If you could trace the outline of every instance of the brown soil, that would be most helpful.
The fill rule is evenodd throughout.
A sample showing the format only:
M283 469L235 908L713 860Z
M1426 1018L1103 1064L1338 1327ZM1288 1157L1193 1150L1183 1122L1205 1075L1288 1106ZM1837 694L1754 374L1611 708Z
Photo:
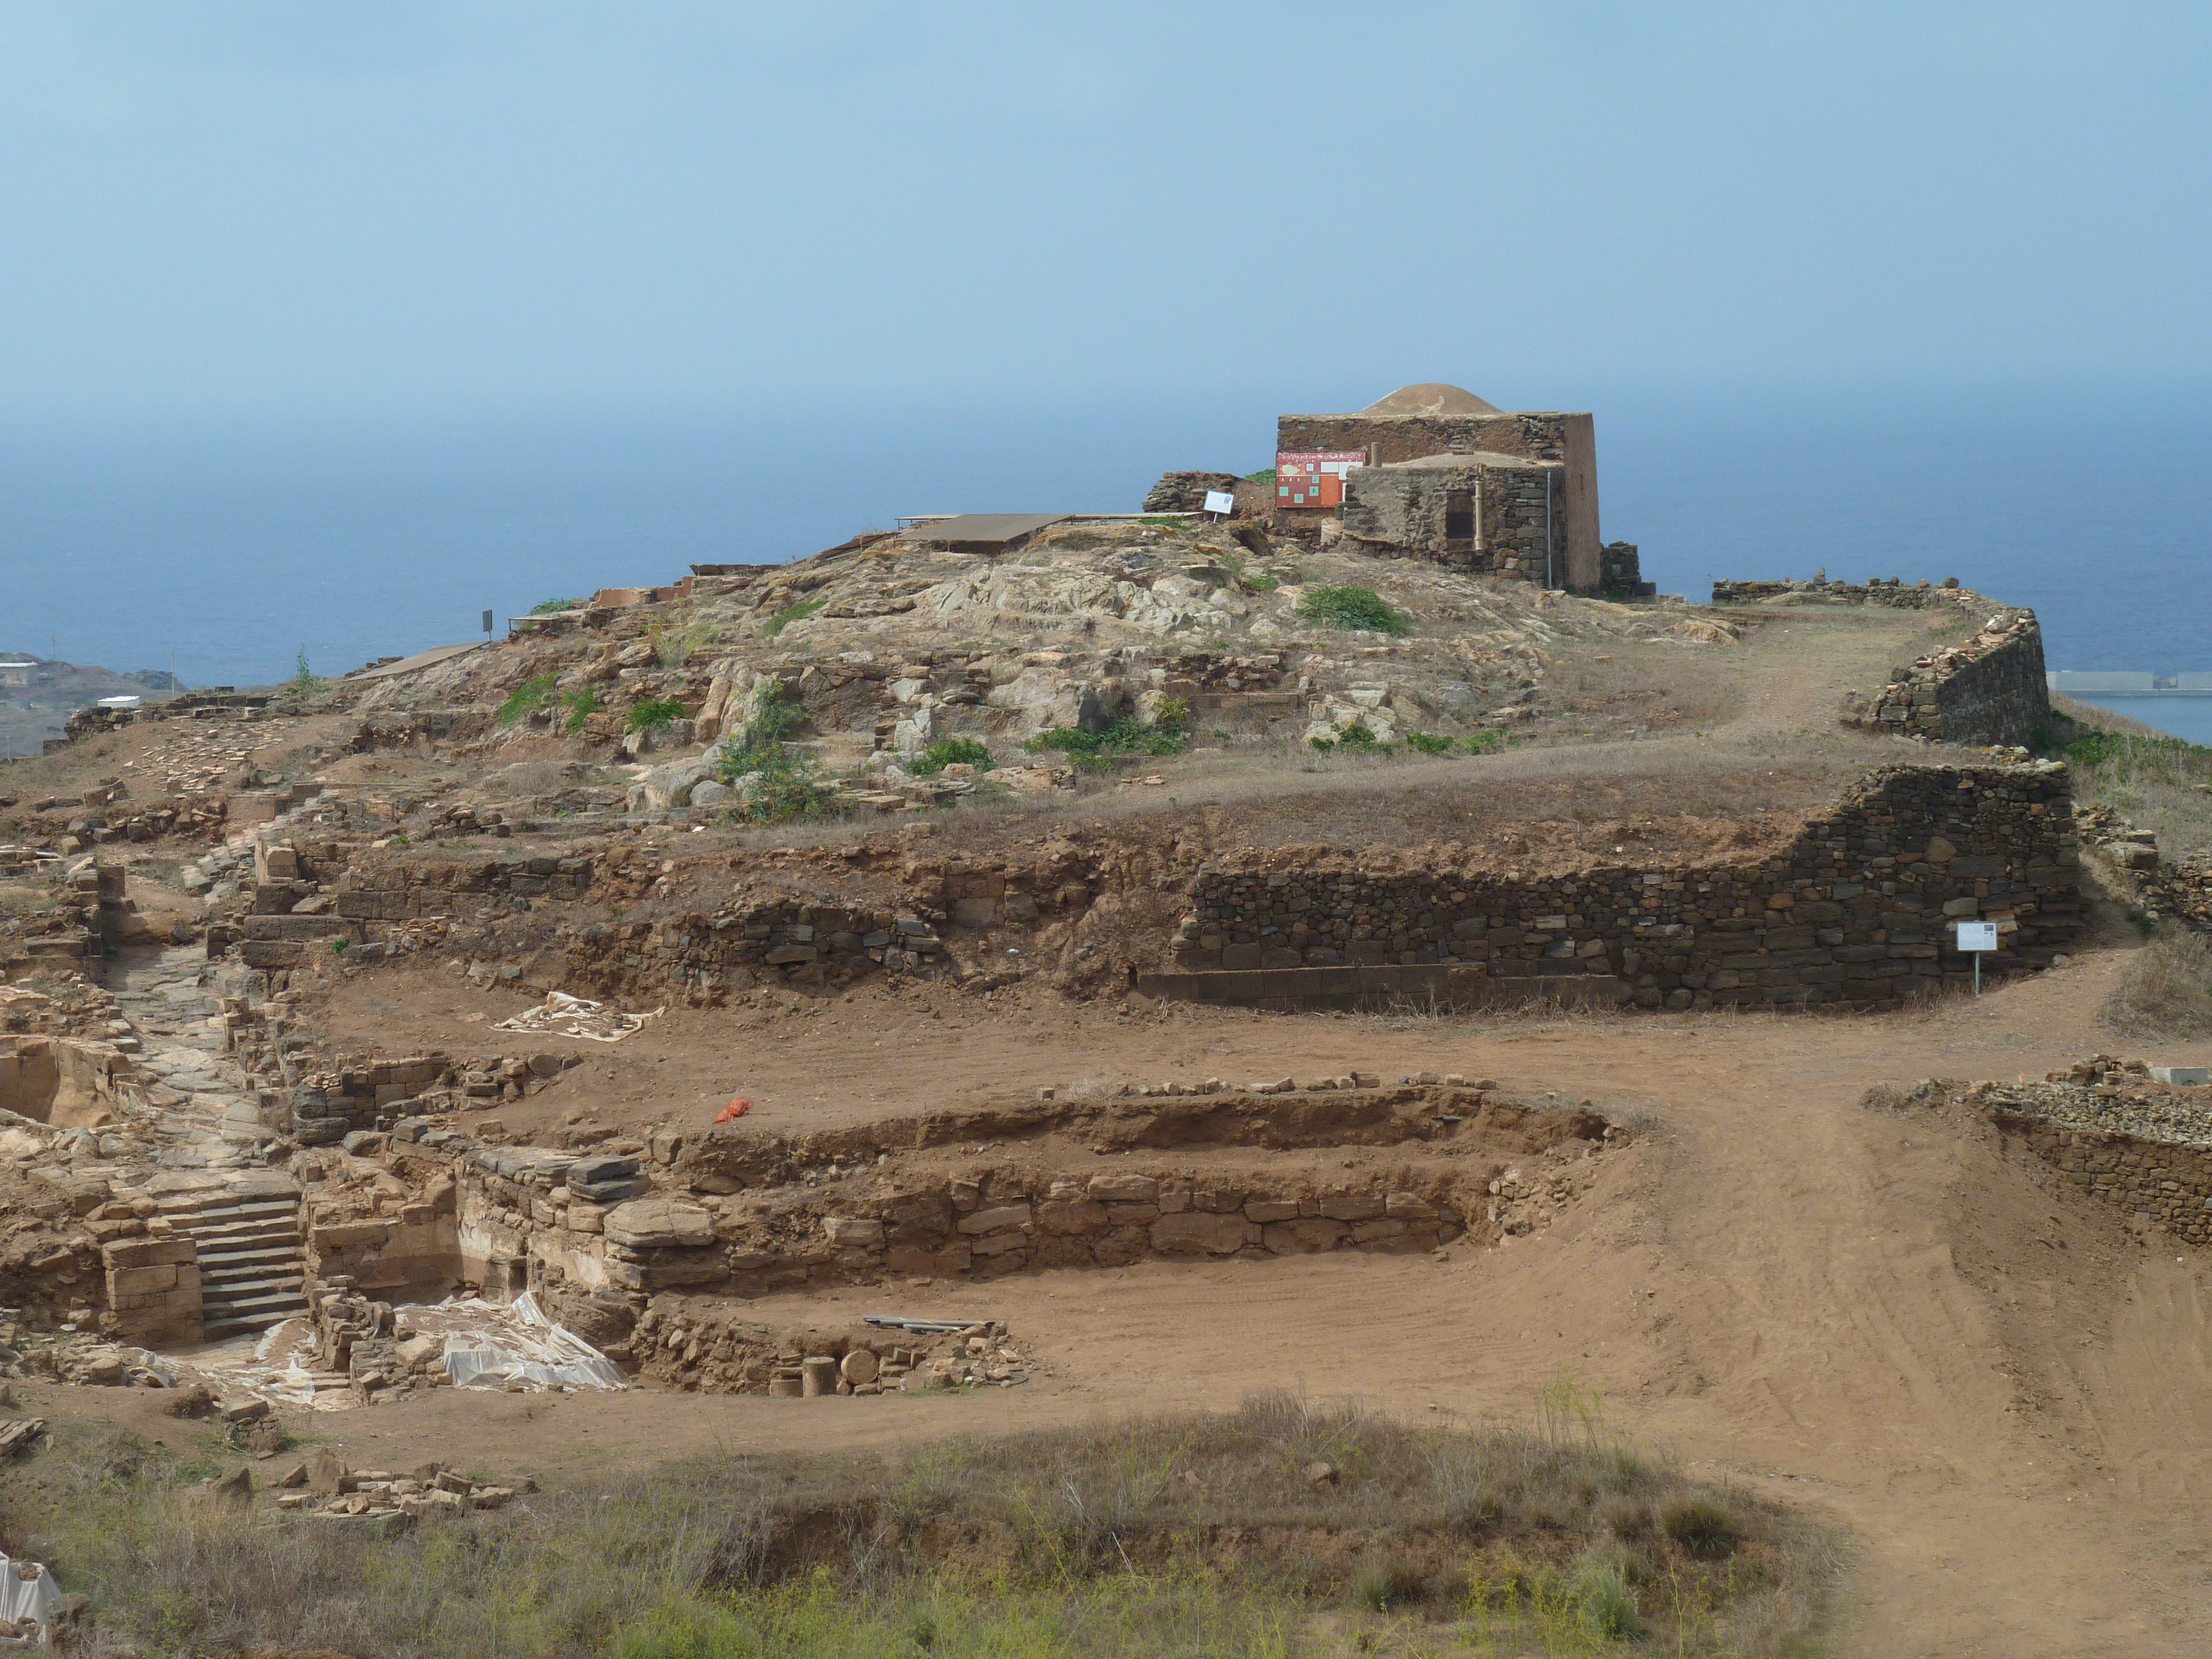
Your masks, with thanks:
M2095 1013L2126 958L2112 951L1989 996L1904 1018L1662 1017L1481 1021L1120 1013L1093 1006L957 1012L927 994L853 997L811 1015L770 1015L732 1046L729 1016L670 1016L592 1071L609 1121L703 1094L685 1117L742 1088L762 1097L763 1127L826 1124L897 1103L917 1108L1095 1077L1447 1067L1649 1114L1644 1133L1547 1235L1445 1259L1355 1256L1027 1275L988 1285L852 1290L754 1304L763 1322L824 1323L883 1310L1004 1318L1050 1372L1011 1396L809 1402L653 1394L551 1399L439 1393L393 1407L315 1419L361 1463L403 1463L468 1445L482 1462L573 1481L690 1449L880 1444L1168 1407L1227 1406L1257 1388L1287 1385L1409 1411L1526 1419L1536 1385L1563 1364L1601 1389L1620 1423L1690 1462L1840 1520L1862 1540L1843 1651L1866 1654L2193 1654L2209 1637L2200 1534L2212 1472L2212 1273L2198 1253L2134 1238L2111 1210L2061 1194L1976 1124L1866 1111L1857 1100L1871 1082L2042 1073L2098 1047ZM152 1395L35 1386L18 1389L40 1414L120 1412L179 1443ZM521 1126L560 1107L559 1091L501 1113ZM2160 1055L2179 1063L2212 1057L2202 1044Z
M1630 1114L1638 1131L1547 1231L1490 1248L1029 1273L982 1285L898 1285L761 1300L748 1315L768 1325L832 1326L875 1310L1003 1319L1043 1367L1036 1381L1002 1395L802 1401L659 1393L550 1398L440 1391L301 1425L362 1464L403 1466L441 1455L576 1485L687 1450L882 1445L1161 1410L1227 1407L1254 1390L1285 1386L1403 1411L1528 1420L1538 1386L1564 1366L1602 1391L1617 1423L1688 1463L1838 1521L1858 1540L1838 1651L1856 1655L2194 1655L2212 1648L2212 1567L2201 1539L2212 1488L2212 1261L2059 1185L1983 1122L1863 1108L1871 1084L2042 1074L2111 1044L2096 1018L2130 957L2115 948L1990 994L1906 1016L1285 1017L871 982L830 997L762 993L722 1011L677 1008L496 1115L517 1140L556 1137L572 1112L624 1130L657 1121L701 1127L734 1096L757 1102L750 1123L785 1133L1127 1082L1448 1071ZM1835 698L1895 653L1897 618L1784 617L1759 630L1722 672L1743 675L1741 713L1711 731L1641 743L1624 775L1711 778L1856 763L1897 751L1829 732ZM434 968L393 967L341 981L315 1013L335 1047L488 1054L551 1046L489 1029L535 995L478 988ZM15 1383L20 1415L112 1415L179 1446L198 1432L158 1415L157 1395ZM1543 787L1602 776L1608 745L1509 758ZM2154 1056L2172 1064L2212 1060L2212 1042L2178 1042ZM1698 745L1725 745L1730 760L1697 774Z

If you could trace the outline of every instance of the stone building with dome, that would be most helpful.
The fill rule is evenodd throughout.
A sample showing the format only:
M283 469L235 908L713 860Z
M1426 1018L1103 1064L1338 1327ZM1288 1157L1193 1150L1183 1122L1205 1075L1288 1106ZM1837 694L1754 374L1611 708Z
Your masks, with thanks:
M1430 557L1476 572L1522 579L1579 592L1645 592L1632 545L1605 546L1600 533L1594 423L1589 412L1506 411L1456 386L1426 384L1405 387L1356 413L1279 416L1274 519L1292 532L1334 520L1343 537L1372 550Z

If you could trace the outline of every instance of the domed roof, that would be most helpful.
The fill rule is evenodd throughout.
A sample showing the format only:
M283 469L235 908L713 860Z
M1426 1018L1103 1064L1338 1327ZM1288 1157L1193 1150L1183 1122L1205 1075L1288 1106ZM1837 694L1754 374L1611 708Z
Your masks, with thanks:
M1425 383L1402 387L1359 412L1364 415L1378 416L1473 415L1500 412L1496 406L1460 387L1443 383Z

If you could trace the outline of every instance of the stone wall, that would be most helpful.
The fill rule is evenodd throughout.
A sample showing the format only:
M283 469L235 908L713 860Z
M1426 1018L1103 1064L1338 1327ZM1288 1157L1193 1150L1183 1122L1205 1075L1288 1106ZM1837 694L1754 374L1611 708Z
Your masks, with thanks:
M1493 981L1583 973L1618 975L1642 1006L1890 1003L1913 990L1970 979L1972 963L1949 946L1951 924L1962 918L1996 921L2002 948L1984 962L1985 975L2039 969L2072 944L2082 924L2069 781L2062 763L1885 769L1766 858L1650 869L1607 866L1542 881L1449 866L1383 873L1316 849L1283 848L1207 866L1195 879L1171 957L1186 971L1300 969L1340 963L1462 963Z
M2212 1242L2212 1149L2179 1146L2130 1135L2060 1127L2024 1115L2000 1112L1997 1121L2017 1133L2037 1154L2053 1165L2065 1180L2085 1192L2200 1246Z
M1907 609L1929 609L1954 605L1979 605L1991 603L1950 578L1939 586L1923 580L1910 586L1895 578L1856 584L1826 580L1824 573L1811 580L1717 580L1713 584L1711 603L1716 606L1740 604L1820 603L1843 605L1874 605Z
M2039 625L2032 611L1999 611L1973 638L1893 670L1889 683L1868 702L1856 704L1848 718L1855 724L1894 734L1969 745L2027 746L2050 721L2051 709Z
M745 1297L915 1273L984 1279L1031 1267L1113 1267L1149 1258L1272 1257L1335 1249L1405 1250L1432 1248L1474 1227L1487 1235L1527 1232L1589 1182L1594 1156L1618 1136L1595 1112L1516 1103L1466 1086L1334 1090L1322 1096L1213 1094L1103 1109L1064 1106L902 1119L795 1139L731 1128L694 1139L658 1135L646 1157L602 1157L543 1148L494 1146L418 1119L398 1126L386 1155L418 1185L453 1192L409 1215L318 1218L312 1237L320 1273L343 1272L362 1284L432 1283L441 1259L447 1275L509 1296L524 1289L619 1301L675 1289ZM1091 1132L1100 1147L1124 1152L1111 1169L1055 1167L1051 1152L1009 1141L982 1159L913 1162L937 1133L996 1138L1025 1126ZM1339 1177L1214 1153L1202 1171L1187 1162L1194 1146L1401 1146L1404 1152L1380 1167Z
M1640 550L1638 544L1623 542L1607 543L1601 551L1601 592L1606 596L1633 599L1654 597L1656 592L1656 584L1642 580L1640 569Z
M1146 496L1141 508L1146 514L1185 514L1203 512L1207 493L1234 494L1241 479L1235 474L1203 471L1171 471L1165 473Z
M1538 464L1510 467L1482 465L1470 458L1468 465L1360 468L1347 476L1341 520L1345 535L1366 552L1407 551L1469 572L1560 586L1565 579L1563 518L1558 512L1558 465ZM1461 543L1446 538L1448 501L1455 491L1469 497L1473 523L1481 532Z
M593 866L591 857L534 856L508 860L492 858L467 860L389 860L348 867L337 878L334 910L337 916L353 921L404 921L452 911L462 903L495 897L548 897L567 900L581 899L591 887Z
M115 1335L143 1345L177 1340L198 1341L203 1322L201 1274L196 1243L189 1237L146 1237L118 1240L102 1246L107 1306L116 1317Z

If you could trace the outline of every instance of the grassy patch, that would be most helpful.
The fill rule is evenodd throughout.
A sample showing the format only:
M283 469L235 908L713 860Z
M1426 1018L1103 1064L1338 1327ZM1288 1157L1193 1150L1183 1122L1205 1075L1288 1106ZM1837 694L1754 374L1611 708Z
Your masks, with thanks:
M556 673L548 672L529 678L515 688L501 706L497 717L501 725L516 724L553 702L556 696L558 677Z
M641 702L633 706L625 717L625 731L662 731L678 720L687 717L688 711L680 701L671 699L654 699Z
M2148 1041L2195 1039L2212 1036L2212 945L2202 936L2177 926L2168 927L2136 954L2100 1013L2104 1024L2125 1036Z
M1297 609L1300 616L1332 627L1401 635L1410 631L1410 622L1372 589L1356 586L1311 587L1302 598Z
M1276 482L1278 475L1278 469L1271 467L1245 476L1243 481L1264 483L1273 483Z
M322 1647L363 1659L783 1659L1247 1655L1311 1656L1453 1651L1592 1653L1639 1635L1670 1654L1773 1655L1810 1652L1837 1559L1827 1538L1781 1508L1638 1456L1596 1428L1444 1430L1272 1395L1228 1413L921 1446L898 1455L713 1455L549 1492L496 1512L425 1519L389 1539L306 1516L210 1508L191 1488L208 1470L112 1429L58 1428L50 1443L0 1471L13 1540L94 1601L100 1638L155 1656ZM1683 1547L1659 1519L1683 1504L1710 1504L1725 1523L1724 1556Z
M589 601L584 598L570 599L551 599L532 606L526 614L533 617L550 615L586 606Z
M929 744L921 754L905 763L905 770L912 776L932 777L940 775L947 765L963 763L975 767L980 771L988 771L995 765L988 747L980 741L968 738L950 738Z
M779 635L791 623L815 615L824 608L828 603L827 599L794 603L775 613L763 623L761 632L765 635L772 637Z
M1177 514L1146 516L1139 522L1147 526L1180 532L1190 529L1193 522L1188 516Z
M1029 739L1024 747L1031 752L1054 750L1066 754L1079 770L1101 771L1131 758L1169 756L1184 752L1188 741L1185 730L1190 718L1189 705L1182 699L1163 699L1151 723L1126 716L1102 729L1055 728Z

